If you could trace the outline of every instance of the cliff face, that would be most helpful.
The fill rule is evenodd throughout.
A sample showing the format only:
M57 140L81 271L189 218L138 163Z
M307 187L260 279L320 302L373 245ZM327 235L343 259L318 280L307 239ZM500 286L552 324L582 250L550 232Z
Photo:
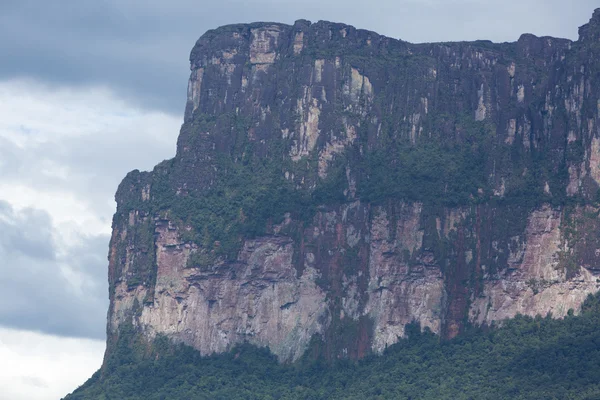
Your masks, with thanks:
M600 289L600 191L600 8L580 31L579 41L524 35L515 43L494 44L490 42L411 44L338 23L297 21L293 26L271 23L226 26L203 34L192 51L188 99L175 157L160 164L150 173L131 172L119 186L109 257L110 306L108 319L109 353L113 350L122 326L131 322L137 334L148 340L160 334L193 346L205 354L225 351L241 341L269 347L282 361L296 360L308 350L313 356L359 358L372 352L379 353L404 335L405 324L415 321L447 338L457 335L467 323L487 324L520 314L565 316L569 309L577 310L587 295Z

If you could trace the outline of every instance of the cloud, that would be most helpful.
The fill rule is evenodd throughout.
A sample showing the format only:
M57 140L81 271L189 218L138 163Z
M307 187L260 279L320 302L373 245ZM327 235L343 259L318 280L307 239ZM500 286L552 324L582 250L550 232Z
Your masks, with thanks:
M158 0L141 0L67 1L41 2L34 0L4 0L0 5L0 52L4 55L0 70L0 80L27 77L60 86L106 86L131 102L147 108L158 109L177 115L183 113L188 73L188 55L196 39L207 30L224 24L265 20L289 23L301 18L316 21L322 19L344 22L390 36L414 42L489 39L496 41L515 41L522 32L576 39L578 26L588 22L597 0L566 2L562 0L500 1L466 0L443 1L439 0L381 0L369 3L357 0L334 1L306 0L301 1L259 0L252 1L230 0L210 1L175 0L166 3Z
M59 335L104 338L105 324L101 316L105 315L107 306L106 257L99 254L106 254L107 236L82 237L79 243L73 246L66 246L59 252L55 245L54 238L57 234L52 225L50 216L44 211L27 208L17 212L6 202L0 202L0 273L3 277L0 281L0 325L51 333Z
M183 116L174 117L162 112L145 111L121 100L113 92L98 88L57 90L35 81L14 80L0 83L0 142L0 198L20 207L27 206L46 210L58 225L67 223L89 234L110 233L110 222L115 205L113 199L117 186L126 173L134 169L150 169L161 160L174 156L176 140Z
M26 255L34 259L41 260L54 260L54 250L50 226L50 219L46 212L30 209L25 209L19 214L14 213L11 206L6 202L0 201L0 247L14 254Z
M107 259L111 220L115 205L113 198L118 184L128 171L136 168L150 169L157 163L174 155L177 132L181 121L164 113L145 111L120 100L108 90L99 88L83 90L68 89L56 90L33 81L0 82L0 103L7 105L0 110L0 261L0 325L66 336L104 338L108 302Z
M0 328L0 391L2 399L19 400L36 400L57 399L61 398L82 384L100 367L105 346L104 342L99 340L64 338L20 330Z

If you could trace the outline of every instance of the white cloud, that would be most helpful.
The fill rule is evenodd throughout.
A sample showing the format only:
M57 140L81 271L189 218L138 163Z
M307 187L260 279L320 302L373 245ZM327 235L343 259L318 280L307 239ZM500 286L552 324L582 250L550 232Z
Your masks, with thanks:
M100 88L56 90L36 82L17 80L0 82L0 146L0 199L8 201L15 208L33 207L45 210L51 215L63 237L73 241L80 232L88 234L109 233L114 204L113 198L117 185L127 172L133 169L149 169L162 160L173 156L181 119L164 113L141 110L131 106L107 90Z
M0 328L0 398L8 400L55 400L63 397L85 382L101 365L105 345L104 341L99 340L67 338L19 330Z

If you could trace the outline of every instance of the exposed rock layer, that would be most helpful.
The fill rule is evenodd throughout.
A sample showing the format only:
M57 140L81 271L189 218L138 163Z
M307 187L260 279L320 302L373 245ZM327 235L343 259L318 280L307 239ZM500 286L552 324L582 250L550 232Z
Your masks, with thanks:
M153 339L158 333L194 346L204 354L222 352L243 341L270 348L282 361L297 360L309 347L315 356L358 358L384 349L404 335L404 326L414 320L447 338L459 334L466 321L486 325L518 314L565 316L569 309L577 310L587 295L599 289L600 258L597 196L600 182L600 65L600 13L597 9L589 24L581 28L579 42L524 34L516 43L475 42L414 45L341 24L299 21L294 26L266 23L227 26L203 34L192 51L188 99L176 157L157 166L152 173L131 172L119 187L110 253L109 353L123 323L131 321L141 336ZM248 203L247 186L258 185L257 193L265 193L278 178L274 195L289 187L296 204L278 201L265 213L261 206L269 197ZM236 183L231 178L247 172L250 180ZM462 165L478 165L477 171L461 170ZM409 170L408 184L399 180Z

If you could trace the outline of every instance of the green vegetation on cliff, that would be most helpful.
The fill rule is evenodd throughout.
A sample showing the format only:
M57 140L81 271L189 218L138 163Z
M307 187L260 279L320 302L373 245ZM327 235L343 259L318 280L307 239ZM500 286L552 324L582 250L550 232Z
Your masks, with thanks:
M415 325L407 326L409 337L392 346L381 356L371 356L359 362L341 361L332 366L306 359L291 365L280 365L268 350L245 345L224 354L203 358L194 350L186 346L172 347L163 338L155 341L153 350L140 360L134 356L129 343L119 347L111 356L104 374L100 371L65 400L112 399L394 399L594 399L600 398L600 295L589 296L579 316L570 315L561 320L540 317L532 318L519 316L507 322L503 327L486 330L474 329L450 341L442 341L430 332L423 332Z

